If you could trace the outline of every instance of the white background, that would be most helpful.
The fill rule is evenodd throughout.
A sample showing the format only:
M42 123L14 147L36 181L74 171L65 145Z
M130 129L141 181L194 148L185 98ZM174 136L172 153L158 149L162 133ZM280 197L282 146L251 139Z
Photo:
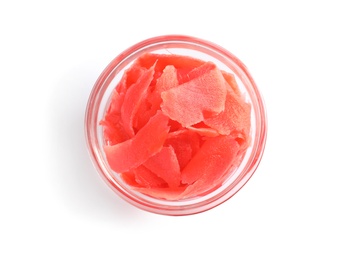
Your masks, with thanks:
M175 1L122 0L118 1L37 1L1 1L0 6L0 208L0 259L256 259L339 259L339 190L338 186L339 106L339 11L337 1L324 0L320 1ZM162 34L185 34L213 41L231 51L247 65L264 97L268 114L268 138L264 157L256 173L240 192L221 206L201 214L183 217L172 217L157 215L142 211L124 202L106 186L93 167L86 149L83 125L86 102L95 81L107 64L124 49L141 40Z

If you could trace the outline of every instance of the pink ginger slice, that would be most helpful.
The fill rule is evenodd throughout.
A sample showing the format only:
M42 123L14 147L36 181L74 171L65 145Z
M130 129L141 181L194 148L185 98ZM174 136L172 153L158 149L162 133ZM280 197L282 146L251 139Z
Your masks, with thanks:
M128 172L124 172L120 174L121 177L124 182L129 185L135 187L141 187L141 185L140 184L136 182L135 177L135 173L131 171L126 171Z
M155 90L158 94L159 92L159 99L160 97L160 93L161 93L179 85L178 82L177 76L177 72L176 68L172 65L169 65L165 67L162 74L158 79L155 88Z
M240 96L241 94L237 83L235 78L234 74L226 72L227 71L221 71L224 78L229 85L232 89L236 95Z
M200 146L200 138L198 134L187 129L183 129L173 132L169 133L164 145L173 147L175 153L181 170L185 167L198 150L199 150Z
M119 114L109 114L111 115L106 115L104 121L103 119L100 123L103 127L103 136L106 144L111 145L112 145L123 142L129 139L128 135L124 129L121 122L121 118Z
M140 186L148 188L161 188L168 187L167 183L161 178L154 173L143 165L140 165L140 166L132 170L133 173L134 171L136 183L140 184Z
M115 89L119 94L125 94L128 88L132 85L136 83L139 79L147 70L147 69L142 67L138 64L135 62L126 70L125 70L121 80L120 80Z
M228 169L232 164L237 155L239 149L239 145L237 141L235 141L233 137L225 136L218 136L207 139L196 154L182 171L182 183L192 184L201 178L208 180L199 185L208 187L214 180L220 177L225 174Z
M110 144L111 145L122 142L128 139L129 139L129 137L122 125L120 112L124 94L120 94L114 89L112 93L111 102L109 107L105 115L103 120L101 120L100 125L102 125L103 129L103 133L104 139L106 144Z
M157 62L155 69L154 79L151 84L152 86L155 85L158 79L161 75L166 66L171 65L169 66L174 66L177 70L177 78L181 84L181 78L187 77L185 75L193 69L202 65L206 62L192 57L181 55L171 54L146 53L137 59L136 64L142 67L148 68Z
M219 134L215 129L211 128L202 122L198 122L200 123L193 125L189 127L186 128L189 129L189 130L198 134L203 137L214 137L219 135Z
M121 115L122 123L126 132L130 137L134 136L133 123L135 119L135 115L139 108L147 92L147 90L153 78L154 70L154 65L146 71L140 76L138 80L127 89L125 97L121 109Z
M178 187L180 184L180 167L175 153L173 147L169 146L170 147L163 147L160 152L149 158L143 165L148 169L154 173L154 174L167 182L169 187L172 188Z
M162 92L171 88L178 86L177 73L175 67L171 65L166 66L161 76L159 77L153 90L150 94L149 90L145 99L140 106L136 114L135 119L134 129L137 130L141 129L147 122L151 116L153 116L160 107L161 101L162 103L161 94Z
M155 71L163 71L165 67L169 65L173 65L176 69L192 69L200 66L206 62L203 61L192 57L174 54L164 54L150 53L146 53L139 57L136 63L140 66L142 67L149 68L156 62L157 62L155 69Z
M121 173L137 167L143 163L149 158L161 150L166 139L169 130L168 121L168 117L163 114L162 112L158 111L158 113L149 120L149 121L135 136L128 140L111 146L107 145L104 146L104 150L109 164L112 170Z
M206 73L207 73L213 69L216 69L216 65L214 63L210 62L205 62L205 63L198 67L192 69L191 68L189 72L185 74L181 74L180 83L181 84L185 83L198 77Z
M163 102L161 107L165 115L168 115L170 119L177 121L183 126L187 127L200 122L204 120L205 116L218 114L224 110L226 95L226 88L225 81L220 71L214 66L214 68L209 70L205 73L187 82L163 92L161 95ZM203 66L209 67L211 63L207 63Z
M249 134L251 121L251 107L249 103L247 103L239 96L233 91L229 90L228 92L224 111L217 115L205 119L204 123L210 127L216 130L223 135L228 135L235 131L243 134L246 139Z

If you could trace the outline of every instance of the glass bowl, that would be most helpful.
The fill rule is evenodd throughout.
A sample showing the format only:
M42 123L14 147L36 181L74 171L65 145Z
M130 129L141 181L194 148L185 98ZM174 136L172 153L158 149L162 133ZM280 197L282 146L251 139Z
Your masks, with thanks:
M140 209L159 214L176 216L200 213L213 208L225 202L241 189L254 173L260 162L265 148L267 125L266 112L262 97L253 79L245 65L231 53L218 45L205 40L183 35L165 35L144 40L127 49L110 62L96 81L89 98L86 110L85 121L85 134L88 150L95 167L108 185L123 199ZM238 165L234 166L232 171L222 183L199 195L189 198L173 200L167 200L146 195L134 189L123 180L119 174L110 168L104 150L104 141L103 130L100 124L110 104L112 93L122 78L125 70L129 68L137 58L146 53L169 54L185 55L206 61L212 61L219 69L233 73L240 90L245 99L251 106L251 123L250 138L251 142Z

